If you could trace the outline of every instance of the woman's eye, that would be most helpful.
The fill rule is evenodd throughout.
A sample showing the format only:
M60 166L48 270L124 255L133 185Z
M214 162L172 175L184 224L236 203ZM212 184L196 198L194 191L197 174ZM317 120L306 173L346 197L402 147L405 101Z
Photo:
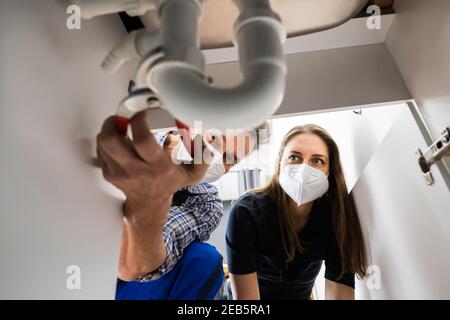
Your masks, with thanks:
M301 160L299 156L295 155L290 155L288 158L288 160L293 161L299 161Z
M322 165L325 164L324 160L319 158L313 160L314 163Z

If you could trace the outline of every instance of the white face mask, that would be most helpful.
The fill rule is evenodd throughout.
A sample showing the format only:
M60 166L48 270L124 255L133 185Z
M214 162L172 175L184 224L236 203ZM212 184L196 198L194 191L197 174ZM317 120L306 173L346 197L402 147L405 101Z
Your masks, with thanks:
M215 157L201 181L201 183L210 183L218 180L219 179L226 173L222 158L220 157Z
M328 180L328 176L324 174L321 170L312 167L306 164L298 164L294 165L287 165L280 169L279 182L284 191L300 206L301 205L315 200L323 196L327 192L329 185Z
M207 147L214 153L214 158L212 159L207 171L204 176L200 183L210 183L215 181L221 178L226 172L225 167L223 163L222 155L218 152L211 146L207 145ZM177 146L172 155L176 161L175 163L180 163L185 161L189 162L193 160L192 156L191 156L182 142L180 142Z

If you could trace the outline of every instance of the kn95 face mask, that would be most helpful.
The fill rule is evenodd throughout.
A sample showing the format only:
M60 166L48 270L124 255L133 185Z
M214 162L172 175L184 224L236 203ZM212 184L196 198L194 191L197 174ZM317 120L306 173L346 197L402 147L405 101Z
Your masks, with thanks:
M312 167L307 164L297 164L293 165L286 165L280 169L279 182L283 190L296 202L298 206L315 200L323 196L329 188L328 177L323 171Z
M213 153L213 157L209 166L203 178L199 183L210 183L216 181L222 177L226 172L222 157L220 153L211 146L207 144L208 149ZM185 161L189 162L193 161L193 159L182 142L180 142L174 151L173 155L176 163L180 163Z
M206 173L201 181L201 183L210 183L218 180L219 179L226 173L224 163L223 165L223 160L217 157L212 161Z

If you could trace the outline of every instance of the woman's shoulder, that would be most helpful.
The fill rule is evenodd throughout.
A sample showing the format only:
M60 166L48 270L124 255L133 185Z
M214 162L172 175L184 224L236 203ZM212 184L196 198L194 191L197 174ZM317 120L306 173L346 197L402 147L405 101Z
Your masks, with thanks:
M259 217L265 213L273 210L273 204L269 196L261 192L249 191L239 197L233 205L232 210L233 211L241 213L248 214L254 217Z
M266 205L271 202L270 201L269 196L262 192L250 191L248 191L237 199L235 203L238 204L242 204L249 205L253 207L256 206Z

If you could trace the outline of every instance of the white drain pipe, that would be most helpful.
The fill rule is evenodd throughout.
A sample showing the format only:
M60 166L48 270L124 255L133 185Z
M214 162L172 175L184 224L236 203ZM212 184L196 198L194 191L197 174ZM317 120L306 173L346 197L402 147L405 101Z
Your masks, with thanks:
M151 32L142 28L142 30L130 32L125 39L110 51L102 62L101 67L106 73L112 74L116 72L125 62L130 60L138 62L147 54L161 45L159 38L159 32Z
M201 0L160 0L159 11L161 22L161 37L165 58L150 68L146 79L149 86L159 97L163 104L174 117L192 126L194 121L201 120L204 127L221 129L234 128L249 128L259 125L277 110L283 99L286 83L287 70L282 48L286 35L284 28L278 16L271 10L268 0L234 0L242 12L235 24L235 41L238 47L243 81L233 88L216 88L209 85L203 76L204 66L203 55L199 49L198 32L198 23L201 12Z
M203 127L220 129L235 128L249 128L258 126L278 109L284 96L287 70L281 45L286 40L286 32L277 14L272 11L268 0L234 0L241 12L234 26L235 43L238 47L243 81L233 88L216 88L209 84L204 73L204 57L199 48L199 22L201 15L203 0L77 0L81 5L82 16L86 18L124 10L131 14L142 14L156 6L161 20L161 29L156 33L142 31L130 34L126 39L109 53L102 65L103 70L113 73L127 59L142 59L135 80L139 88L149 87L157 94L163 105L174 117L191 126L198 120L203 122ZM163 58L151 53L151 49L161 46Z
M155 9L155 2L158 0L73 0L71 3L80 7L81 17L85 19L90 19L99 16L103 15L116 13L124 11L131 16L136 16L145 14L149 10Z

